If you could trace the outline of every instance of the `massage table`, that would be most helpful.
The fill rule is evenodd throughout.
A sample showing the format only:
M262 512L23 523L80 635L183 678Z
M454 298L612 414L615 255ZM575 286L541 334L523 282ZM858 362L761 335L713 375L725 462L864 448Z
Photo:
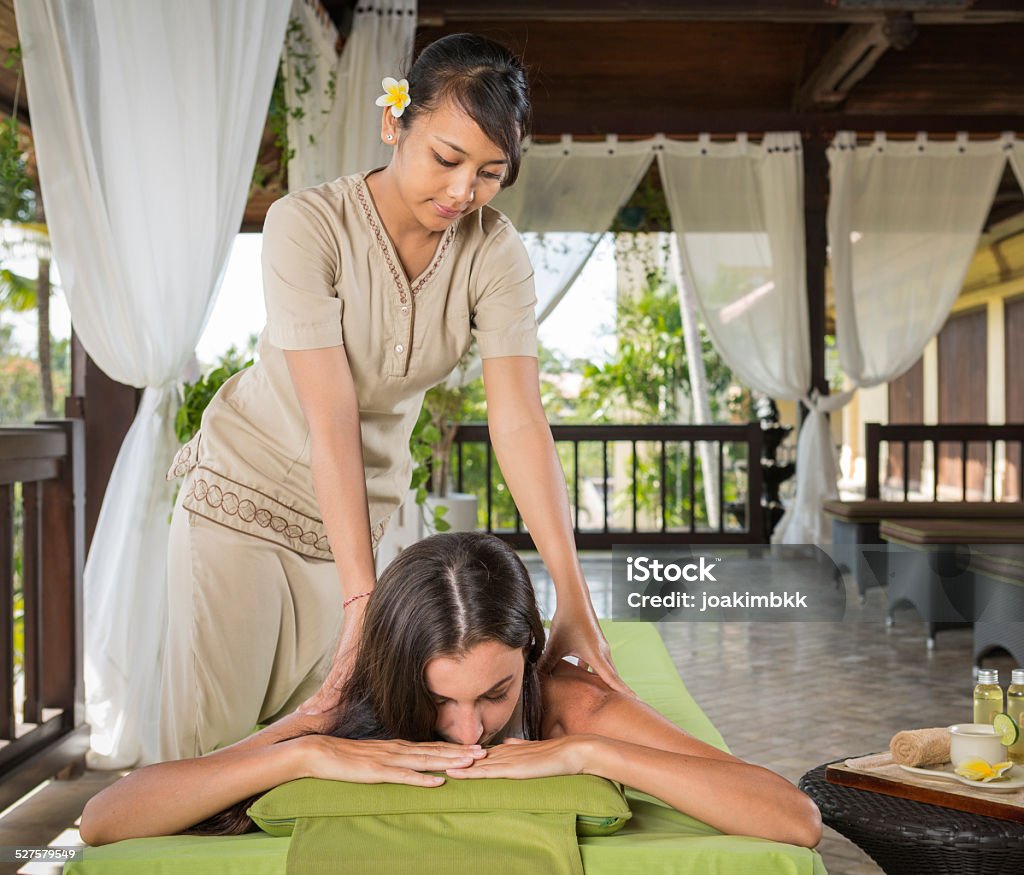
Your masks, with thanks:
M1011 655L1017 665L1024 665L1024 541L1014 544L973 546L972 551L972 570L974 574L978 606L973 632L973 662L976 669L980 667L982 658L995 649L1003 649Z
M881 520L921 519L952 520L961 519L1006 521L1011 520L1024 520L1024 502L926 502L868 499L855 501L829 500L823 504L823 511L831 519L833 559L841 569L853 574L862 604L868 587L883 585L881 546L885 543L880 535Z
M983 617L988 621L998 618L995 605L988 604L995 597L998 603L1012 596L1012 590L1004 590L1011 583L1000 583L984 571L986 563L979 558L986 552L998 554L999 548L1016 549L1024 542L1024 520L944 519L886 519L880 523L880 536L891 548L884 554L889 596L887 623L892 624L895 607L906 604L915 608L928 628L928 649L933 649L935 634L942 629L973 624L976 619ZM1010 604L1004 604L1002 619L1011 619ZM991 557L987 564L992 569Z
M762 839L724 835L640 792L626 791L633 817L615 835L577 838L586 875L810 875L827 875L824 865L817 851ZM66 875L285 875L289 838L253 833L240 836L218 837L185 836L133 839L85 851L82 860L65 865ZM648 703L697 738L723 750L728 750L721 736L689 694L654 626L646 622L601 622L624 680ZM338 872L345 873L344 861L338 860Z

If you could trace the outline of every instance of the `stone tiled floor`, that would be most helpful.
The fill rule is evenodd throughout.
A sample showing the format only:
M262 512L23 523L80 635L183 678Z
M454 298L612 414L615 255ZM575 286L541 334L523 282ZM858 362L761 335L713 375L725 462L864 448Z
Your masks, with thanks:
M940 632L934 652L926 649L924 627L912 611L897 612L897 626L888 632L884 624L885 593L880 589L869 590L865 604L858 605L848 580L849 603L843 622L659 623L659 630L686 685L738 756L771 768L795 782L808 769L826 760L884 749L893 733L903 728L942 725L971 717L971 637L968 629ZM74 824L85 802L118 775L89 771L78 779L51 782L0 819L0 846L48 844L59 836L61 844L77 844ZM830 875L865 875L882 871L862 851L828 829L820 849ZM610 562L606 556L592 554L583 560L598 612L606 615L610 599ZM542 608L549 616L553 603L552 587L537 559L525 556L534 575ZM0 864L0 872L44 873L55 868L36 864L20 868ZM985 661L1007 677L1012 664L1005 657Z

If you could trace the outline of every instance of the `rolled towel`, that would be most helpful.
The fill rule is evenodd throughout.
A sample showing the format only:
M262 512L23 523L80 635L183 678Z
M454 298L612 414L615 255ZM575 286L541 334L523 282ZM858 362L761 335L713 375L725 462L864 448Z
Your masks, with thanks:
M950 734L947 728L927 728L898 732L890 741L890 752L895 763L910 766L919 766L944 763L950 761Z

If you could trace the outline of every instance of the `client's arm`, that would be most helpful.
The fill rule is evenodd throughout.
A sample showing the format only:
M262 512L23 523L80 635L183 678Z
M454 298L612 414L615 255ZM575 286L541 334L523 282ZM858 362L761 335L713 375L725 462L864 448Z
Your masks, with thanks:
M80 832L83 841L94 846L129 838L178 834L233 805L286 782L306 776L364 783L405 783L427 787L440 785L444 779L420 771L443 771L446 767L467 765L485 753L476 745L465 746L439 742L418 744L401 741L360 741L310 733L320 717L294 714L231 746L198 758L161 763L136 770L90 799L82 813Z
M651 795L725 833L760 837L813 848L821 838L821 818L814 803L788 781L767 769L746 762L693 738L640 700L612 690L594 675L564 663L544 682L545 741L509 743L490 749L485 760L447 772L453 777L502 777L521 778L574 773L594 774L614 780Z

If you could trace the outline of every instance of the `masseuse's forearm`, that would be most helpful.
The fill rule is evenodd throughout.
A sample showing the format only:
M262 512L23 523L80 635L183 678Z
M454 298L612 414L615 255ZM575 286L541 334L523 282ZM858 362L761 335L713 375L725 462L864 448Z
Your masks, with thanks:
M584 578L574 546L574 536L564 476L543 410L538 403L536 410L524 415L520 413L515 422L505 422L499 413L490 416L489 424L492 446L514 501L554 582L559 604L581 596L589 599Z
M812 801L782 777L766 769L751 764L681 754L599 736L580 736L582 748L582 771L616 781L651 795L727 834L754 836L812 848L819 842L821 834L820 814Z
M344 347L337 346L318 349L285 351L285 358L301 409L310 431L311 469L314 489L345 597L351 596L373 588L375 578L370 535L357 394Z
M358 415L337 423L332 429L311 436L311 466L315 491L345 598L373 589L375 575Z
M89 800L82 814L80 835L87 844L95 846L130 838L178 834L245 799L302 776L305 760L297 738L275 744L252 745L242 743L200 758L155 764L134 771Z

